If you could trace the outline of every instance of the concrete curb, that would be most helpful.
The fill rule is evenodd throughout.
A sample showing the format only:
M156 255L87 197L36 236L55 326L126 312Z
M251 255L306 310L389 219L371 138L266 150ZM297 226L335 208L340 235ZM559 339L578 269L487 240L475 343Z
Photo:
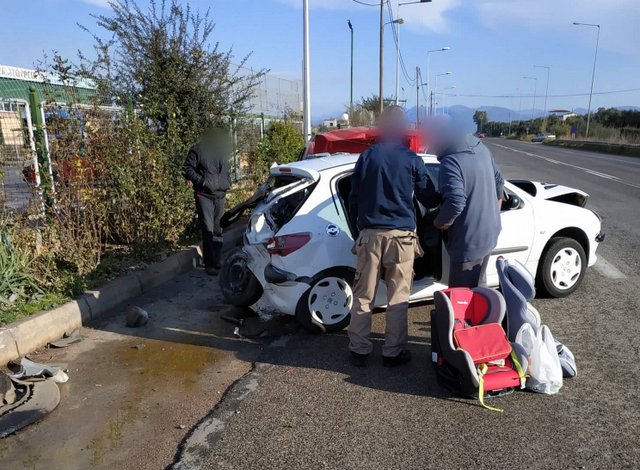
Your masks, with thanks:
M201 256L200 246L194 246L170 256L158 263L154 264L139 272L129 274L113 280L96 289L88 291L74 300L47 311L41 312L0 328L0 367L8 362L19 358L97 319L107 312L181 274L195 268ZM223 251L227 252L236 246L245 230L244 221L228 229L224 235Z

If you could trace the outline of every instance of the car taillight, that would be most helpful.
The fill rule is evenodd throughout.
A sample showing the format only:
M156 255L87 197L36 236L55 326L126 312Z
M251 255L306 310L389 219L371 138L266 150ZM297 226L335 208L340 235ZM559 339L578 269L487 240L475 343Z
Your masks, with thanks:
M277 236L269 240L267 247L267 251L272 255L286 256L299 249L309 242L311 238L311 233L298 233L289 235Z

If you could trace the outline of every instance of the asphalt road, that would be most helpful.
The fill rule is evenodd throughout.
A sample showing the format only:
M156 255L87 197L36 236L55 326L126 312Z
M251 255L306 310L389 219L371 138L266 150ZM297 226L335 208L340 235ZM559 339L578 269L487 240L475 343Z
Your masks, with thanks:
M369 367L360 370L349 366L346 353L347 339L344 334L314 336L301 332L281 339L264 350L254 370L233 386L219 406L195 428L184 443L175 468L256 469L463 468L640 468L640 400L637 392L640 385L640 351L639 346L640 279L637 274L640 261L638 249L640 186L640 160L567 150L502 140L486 140L507 177L535 179L578 187L591 194L589 205L603 216L608 238L599 252L608 262L588 271L581 289L567 299L536 299L534 303L555 335L575 352L580 375L566 381L559 395L549 397L521 391L492 401L493 405L504 408L504 414L481 409L476 402L452 396L438 386L430 362L429 305L410 309L410 345L415 360L403 369L391 370L381 367L379 355L384 328L384 315L374 316L375 352Z

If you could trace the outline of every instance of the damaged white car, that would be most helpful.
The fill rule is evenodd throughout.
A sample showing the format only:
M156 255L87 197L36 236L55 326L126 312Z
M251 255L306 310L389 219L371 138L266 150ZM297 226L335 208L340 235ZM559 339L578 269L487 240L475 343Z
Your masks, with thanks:
M348 198L352 173L358 154L321 157L273 167L269 178L249 200L226 213L222 222L228 224L238 219L245 210L253 209L243 240L243 246L232 253L223 264L220 281L225 298L230 304L296 316L304 327L313 331L338 331L348 324L353 298L352 289L356 260L351 251L354 242L348 214ZM581 283L587 267L596 263L596 247L604 239L600 216L584 207L589 196L581 191L557 185L525 181L507 181L501 215L503 227L487 273L489 285L498 286L495 258L499 256L520 261L536 276L539 289L554 297L564 297L576 290ZM432 299L434 292L447 287L448 256L439 231L432 226L435 211L428 211L415 201L419 238L425 255L414 262L415 277L410 299L414 302ZM439 164L434 156L423 156L429 174L437 188ZM385 283L381 280L375 306L384 306L386 299Z

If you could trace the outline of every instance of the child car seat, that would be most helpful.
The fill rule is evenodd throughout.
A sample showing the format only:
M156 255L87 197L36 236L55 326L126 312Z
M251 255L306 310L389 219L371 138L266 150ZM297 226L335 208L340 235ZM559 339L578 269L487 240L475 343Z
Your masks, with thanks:
M506 328L509 341L514 342L517 334L524 323L529 323L536 332L541 325L540 313L529 303L535 296L535 289L534 278L524 266L515 260L510 262L501 257L499 257L496 263L499 280L500 289L505 300L506 304Z
M459 394L478 398L484 406L483 401L485 394L492 396L506 394L524 386L524 371L527 367L526 357L512 347L507 338L501 324L505 314L505 300L497 290L481 287L472 289L464 288L452 288L434 293L435 309L431 312L432 358L440 383Z
M519 261L508 261L499 256L496 263L499 280L500 289L505 299L506 305L506 323L507 337L519 354L525 354L523 347L516 342L516 338L523 325L528 322L536 333L541 326L541 318L539 312L529 303L535 296L535 282L531 273ZM577 373L577 368L574 356L568 347L557 341L556 346L563 372L563 377L575 377Z

